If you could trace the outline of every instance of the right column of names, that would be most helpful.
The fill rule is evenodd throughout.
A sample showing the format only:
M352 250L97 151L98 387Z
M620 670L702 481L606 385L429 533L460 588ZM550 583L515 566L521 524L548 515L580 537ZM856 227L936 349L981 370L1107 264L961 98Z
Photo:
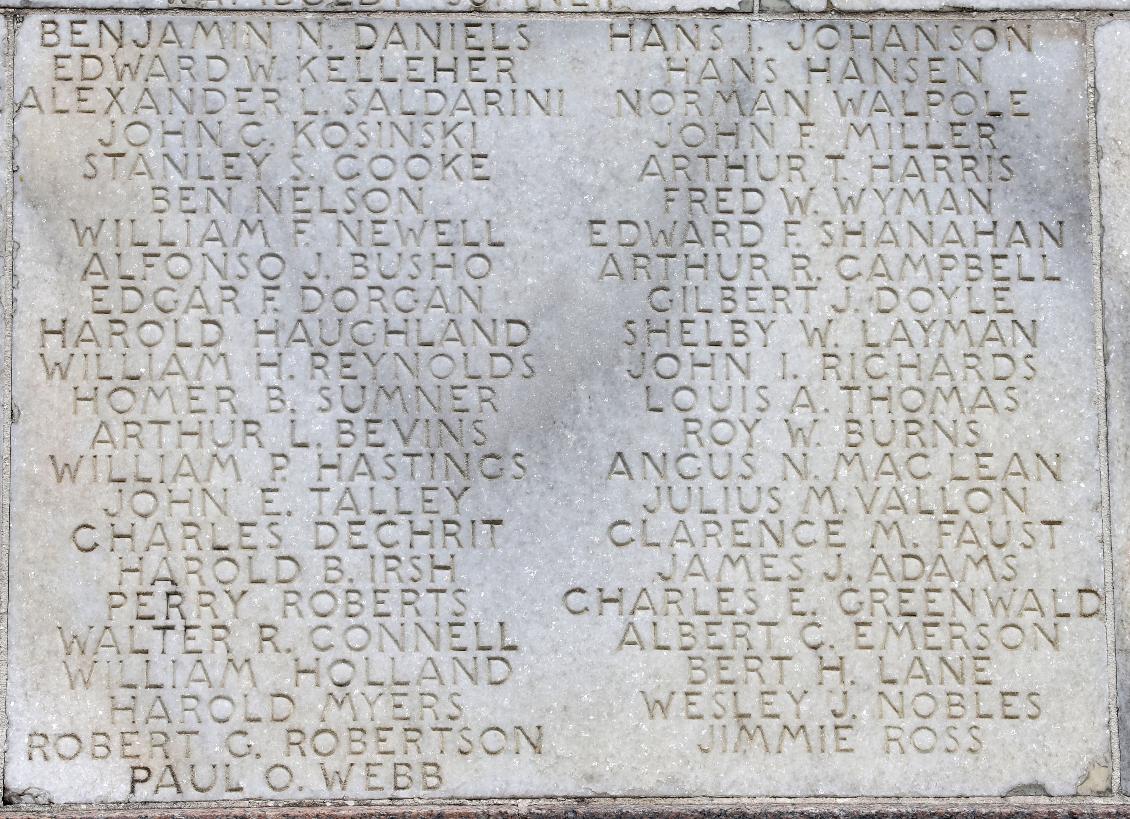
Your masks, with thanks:
M647 143L629 166L640 209L597 213L588 223L590 274L621 302L622 375L637 412L661 419L661 435L624 435L607 457L607 481L632 499L607 512L607 547L652 572L639 583L571 588L562 602L573 615L616 622L604 644L618 655L683 671L640 688L625 705L640 720L687 729L687 745L708 756L875 754L929 767L946 757L968 767L1021 737L1057 741L1072 692L1071 654L1102 652L1103 594L1097 515L1092 327L1083 318L1093 289L1086 203L1065 199L1063 181L1085 168L1047 123L1068 114L1073 97L1032 76L1057 40L1048 25L986 23L800 23L788 26L610 22L607 47L623 63L647 67L612 91L611 116Z

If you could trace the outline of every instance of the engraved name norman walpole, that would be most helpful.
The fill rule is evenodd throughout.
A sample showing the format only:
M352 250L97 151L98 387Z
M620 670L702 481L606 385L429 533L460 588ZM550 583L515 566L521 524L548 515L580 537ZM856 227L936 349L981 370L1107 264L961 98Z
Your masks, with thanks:
M417 16L335 19L30 15L15 34L15 290L8 789L55 801L610 794L1001 794L1021 784L1066 794L1110 767L1082 28L1069 22L463 19Z

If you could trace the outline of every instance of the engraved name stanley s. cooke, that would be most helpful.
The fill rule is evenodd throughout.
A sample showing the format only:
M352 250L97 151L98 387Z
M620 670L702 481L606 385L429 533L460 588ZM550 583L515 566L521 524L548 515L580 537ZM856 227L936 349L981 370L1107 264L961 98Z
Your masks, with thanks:
M1021 782L1074 794L1081 772L1110 763L1107 694L1082 24L1052 20L793 21L705 18L103 16L32 13L16 27L13 393L8 788L60 801L576 795L999 794Z

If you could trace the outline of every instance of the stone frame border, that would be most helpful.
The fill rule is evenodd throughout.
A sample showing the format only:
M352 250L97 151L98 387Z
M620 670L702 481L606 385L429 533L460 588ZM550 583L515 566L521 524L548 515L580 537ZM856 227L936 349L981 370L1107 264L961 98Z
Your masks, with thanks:
M12 424L18 423L20 408L12 405L11 326L19 250L12 233L16 141L14 135L15 32L24 17L44 13L139 16L227 16L282 18L327 15L344 17L433 16L457 18L478 16L696 19L700 17L735 16L759 20L1020 19L1069 20L1085 24L1088 161L1095 291L1095 355L1098 361L1099 439L1105 583L1113 794L1099 797L1045 797L1037 791L996 798L662 798L615 797L576 799L322 800L275 802L253 800L176 803L163 802L42 805L15 804L19 796L3 790L0 819L40 819L44 817L146 819L539 819L570 816L579 819L898 819L905 818L1066 819L1130 817L1130 589L1116 587L1111 485L1120 467L1130 475L1130 463L1112 464L1108 423L1112 400L1130 401L1107 376L1111 349L1117 347L1104 306L1110 295L1102 258L1107 251L1102 205L1103 150L1099 142L1100 121L1095 35L1105 24L1122 22L1130 36L1130 0L833 0L827 14L817 9L829 0L742 0L736 9L709 8L707 0L698 0L701 11L599 10L574 12L485 8L471 10L247 9L190 0L176 7L132 7L110 0L86 6L72 6L64 0L30 0L37 5L24 5L18 0L0 0L0 173L5 175L0 186L0 453L0 702L0 737L6 734L11 464L9 454ZM1130 565L1130 532L1121 532L1128 537L1119 556ZM0 742L0 783L3 778L6 743ZM1130 157L1130 132L1126 132L1124 152ZM1130 168L1121 180L1130 192ZM1127 115L1130 119L1130 90L1126 91ZM1127 706L1119 708L1119 690Z
M0 815L17 819L35 819L58 816L73 819L279 819L501 819L747 819L912 819L917 816L932 819L1107 819L1130 816L1130 802L1116 797L1099 799L1014 797L1006 799L933 800L913 799L772 800L767 802L725 799L682 800L623 798L566 800L558 799L501 800L434 802L407 800L403 803L361 804L298 803L268 806L263 804L226 807L215 803L208 807L158 806L111 808L45 806L39 809L0 809Z

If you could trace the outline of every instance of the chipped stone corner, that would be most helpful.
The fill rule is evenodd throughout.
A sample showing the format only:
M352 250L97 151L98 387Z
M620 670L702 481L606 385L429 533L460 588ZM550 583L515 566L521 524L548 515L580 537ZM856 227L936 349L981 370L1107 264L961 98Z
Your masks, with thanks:
M1110 795L1112 791L1113 773L1111 764L1109 760L1092 760L1088 767L1076 784L1076 796L1105 796Z
M44 789L32 787L20 789L4 788L3 799L3 805L26 806L44 806L53 804L51 794Z
M785 7L780 11L792 11L806 13L816 13L834 10L834 6L830 5L829 0L783 0L778 4Z
M1034 783L1027 783L1018 785L1006 791L1004 795L1006 798L1017 797L1046 797L1050 796L1049 791L1040 783L1036 782Z

